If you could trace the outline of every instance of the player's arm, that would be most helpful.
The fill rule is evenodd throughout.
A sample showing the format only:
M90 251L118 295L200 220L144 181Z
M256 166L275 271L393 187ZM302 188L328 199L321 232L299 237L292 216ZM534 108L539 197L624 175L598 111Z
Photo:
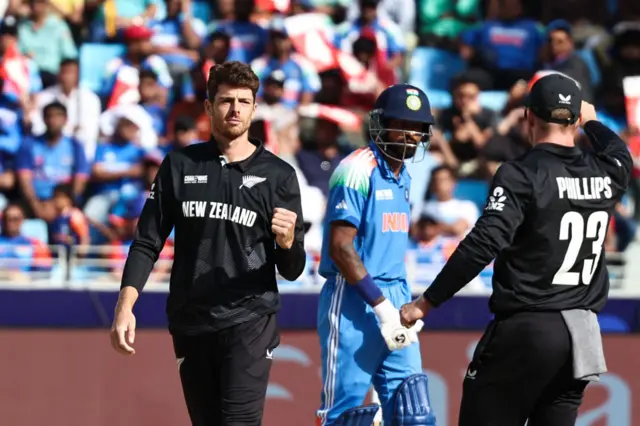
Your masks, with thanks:
M532 185L522 168L514 163L505 163L498 170L494 178L487 205L483 213L471 231L459 245L429 288L424 293L422 297L433 307L437 307L452 297L462 288L474 278L495 258L497 254L511 243L516 232L524 218L525 211L531 200L532 194Z
M583 102L581 110L581 120L583 128L591 143L596 155L605 169L623 190L627 188L633 167L633 160L626 144L619 136L605 125L598 121L594 107L590 103Z
M277 243L275 250L275 262L279 272L284 278L290 281L296 280L303 272L306 262L306 253L304 249L304 221L302 212L300 188L295 170L279 187L277 193L277 207L284 208L287 212L295 214L295 219L292 214L289 218L285 217L281 220L290 220L295 223L288 225L293 227L293 241L290 247L284 247Z
M116 351L125 354L135 354L133 347L136 323L133 313L133 307L148 279L155 263L174 224L172 213L172 206L175 201L173 193L173 187L171 169L171 154L164 159L153 184L151 190L138 222L135 238L130 248L123 272L120 292L115 310L114 319L110 335L112 345Z

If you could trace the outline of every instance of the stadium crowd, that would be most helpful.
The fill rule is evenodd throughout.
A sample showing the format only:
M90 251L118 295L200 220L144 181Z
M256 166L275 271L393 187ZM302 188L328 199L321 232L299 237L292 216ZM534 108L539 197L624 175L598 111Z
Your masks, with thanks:
M250 132L297 169L302 187L304 216L309 226L307 245L312 260L320 250L324 206L331 173L348 153L367 142L367 114L379 92L392 83L407 81L428 91L438 123L428 152L420 151L406 164L412 177L412 238L419 257L436 270L478 218L487 195L486 183L501 163L519 156L528 149L522 105L531 81L542 71L561 71L578 81L587 99L596 103L600 119L625 136L634 155L639 155L637 123L628 122L622 79L640 74L640 3L634 0L576 0L524 2L520 0L148 0L6 0L0 3L0 207L3 211L0 258L46 256L46 245L78 246L100 245L113 247L106 255L120 269L154 175L167 152L209 138L209 122L203 108L208 70L214 64L233 59L249 63L261 80L258 111ZM622 253L635 238L640 211L640 182L637 178L613 219L607 251ZM39 241L21 225L27 220L47 225ZM351 57L364 72L356 79L338 54ZM34 260L28 268L47 267ZM26 245L33 251L16 250Z

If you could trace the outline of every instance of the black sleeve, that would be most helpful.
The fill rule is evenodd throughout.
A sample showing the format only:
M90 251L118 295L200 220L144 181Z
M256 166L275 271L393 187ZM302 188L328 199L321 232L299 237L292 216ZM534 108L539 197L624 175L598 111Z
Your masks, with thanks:
M134 240L130 248L123 272L121 288L130 286L142 291L157 260L166 240L174 225L174 221L171 213L174 199L170 160L170 156L167 156L162 163L152 186L138 222Z
M625 190L628 186L633 167L633 160L626 144L617 134L599 121L589 121L584 125L584 129L591 142L596 155L607 172L618 186Z
M275 207L283 208L297 213L294 242L290 249L283 249L276 244L275 255L276 265L282 277L292 282L301 275L305 267L306 261L306 254L304 248L304 219L302 214L301 197L298 179L294 171L286 180L279 185L276 191L276 196Z
M424 296L433 306L437 307L452 297L462 288L474 278L496 257L498 253L511 243L516 232L523 221L525 212L532 198L532 186L525 173L516 163L505 163L498 170L494 178L485 209L473 228L457 248L429 288L424 292Z

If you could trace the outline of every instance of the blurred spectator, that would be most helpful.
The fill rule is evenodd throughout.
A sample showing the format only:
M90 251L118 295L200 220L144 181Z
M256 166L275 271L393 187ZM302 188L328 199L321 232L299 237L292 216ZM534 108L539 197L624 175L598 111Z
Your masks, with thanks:
M91 221L103 223L107 218L108 213L113 204L126 192L138 192L143 174L143 170L141 162L144 152L135 142L139 129L136 123L125 117L120 117L111 141L100 143L97 148L95 160L92 170L92 183L94 194L88 201L84 209L86 215Z
M72 188L68 185L59 185L54 188L54 193L52 202L55 210L56 217L49 225L50 240L52 244L58 244L70 248L76 245L87 245L90 243L89 234L89 224L83 212L75 206L74 198L72 192Z
M593 96L591 80L591 73L585 61L576 53L570 24L563 20L555 20L548 25L547 30L547 45L545 46L544 57L545 63L543 68L562 72L575 80L580 84L584 100L588 102L593 102Z
M164 96L163 105L168 97L168 92L173 86L173 81L166 62L160 56L153 54L153 47L150 40L153 33L148 28L140 26L130 26L123 33L127 50L123 57L113 59L107 64L104 88L109 97L108 107L123 103L137 103L139 99L138 87L139 83L139 72L146 69L151 70L158 76L158 81L165 91L163 91Z
M32 59L24 56L19 52L18 31L18 17L10 15L5 17L0 24L0 51L2 58L0 62L0 75L1 93L3 97L3 103L8 102L15 105L12 109L12 114L19 114L19 120L15 121L19 126L23 123L29 124L29 111L31 110L35 94L42 90L42 81L38 67ZM19 137L14 137L11 142L5 140L3 147L13 152L17 150L20 141Z
M480 88L475 78L470 74L465 74L453 81L452 99L453 105L441 112L438 118L439 127L448 137L451 149L457 159L462 165L461 174L468 175L476 171L478 167L477 160L485 145L493 133L493 127L497 120L496 113L492 110L482 107L479 100Z
M11 155L15 155L20 146L23 135L23 110L19 101L15 96L5 93L2 89L6 83L4 80L0 79L0 150Z
M377 6L377 15L382 19L392 21L397 27L402 34L406 34L415 32L416 14L416 0L380 0ZM350 1L347 18L352 22L362 15L361 6L362 2L354 1Z
M360 37L353 42L353 53L356 59L370 72L373 77L370 81L369 87L359 87L355 85L353 81L347 82L347 86L338 93L343 93L342 104L348 107L353 107L367 112L372 109L378 95L387 87L396 83L397 81L394 71L386 65L386 58L382 62L377 54L377 45L375 39L365 35Z
M32 116L32 125L31 130L33 134L39 135L45 132L46 128L43 118L43 110L45 106L55 101L64 105L67 109L67 122L62 132L67 136L73 136L83 145L88 161L93 161L99 132L98 120L101 113L101 105L99 97L88 89L79 87L79 62L75 59L64 59L61 64L57 85L50 87L39 93L36 98L35 106Z
M461 36L463 42L460 52L463 58L469 61L472 66L485 70L487 83L483 85L482 90L509 90L518 79L529 79L536 70L541 48L544 42L544 35L542 29L537 22L523 16L522 0L499 0L498 18L494 20L486 20L475 28L464 31Z
M421 44L442 47L450 47L460 34L479 18L481 1L479 0L458 1L452 0L417 0L418 16L418 28ZM393 3L390 1L383 1L383 3Z
M276 69L270 74L266 78L262 84L262 92L263 102L259 103L257 107L255 119L263 119L267 121L269 125L275 128L282 128L291 122L293 116L297 118L296 113L289 108L283 103L283 99L285 88L285 74L281 69Z
M71 184L74 200L81 200L84 193L89 175L89 165L86 159L83 146L75 138L63 135L63 129L67 121L67 111L65 106L55 100L43 109L44 119L46 130L43 135L25 139L16 157L16 167L21 191L24 198L33 215L49 222L55 218L55 211L52 204L43 202L52 198L54 187L59 184Z
M7 197L15 188L15 182L16 182L14 170L14 160L13 156L4 151L0 150L0 210L5 208L7 204Z
M320 90L320 80L313 64L307 59L293 52L293 45L286 32L282 21L275 19L269 32L269 54L252 61L251 66L263 84L266 78L276 70L281 70L284 74L284 91L281 103L290 108L295 108L299 105L311 103L315 94ZM259 98L263 97L264 88L262 83L258 93Z
M113 138L120 120L125 119L129 122L133 123L136 129L134 136L133 142L144 149L151 149L156 148L159 142L158 134L154 130L153 125L154 125L152 116L148 113L142 105L136 104L121 104L107 110L101 115L99 121L100 129L100 133L103 138L109 139Z
M76 45L80 45L82 35L84 12L84 6L85 0L50 0L51 7L52 11L65 21L69 27Z
M152 122L153 129L160 138L166 134L166 129L167 115L165 106L162 104L163 98L162 89L158 82L158 76L151 70L142 70L140 73L140 83L139 88L140 104L148 114Z
M473 202L454 198L454 191L457 181L454 170L446 166L440 166L432 170L429 186L425 199L424 207L422 213L428 215L441 224L441 231L443 235L461 238L472 228L479 216L478 210L476 206Z
M177 150L198 142L198 134L195 121L191 116L180 116L175 119L174 126L173 138L166 144L158 146L161 158L173 150Z
M511 110L497 125L495 133L488 141L483 151L483 156L487 163L485 164L488 177L494 175L496 170L502 162L513 160L520 156L530 149L530 139L528 133L528 127L525 117L525 109L522 107Z
M302 149L296 154L296 158L299 168L303 173L309 185L319 188L323 193L326 198L328 196L329 188L329 180L333 172L339 164L351 151L341 147L338 142L341 133L338 123L323 119L316 119L315 124L314 139L307 145L303 145Z
M192 68L190 75L190 81L193 88L193 97L184 99L174 104L170 111L167 123L167 139L171 140L175 138L175 124L178 117L187 116L195 120L199 141L207 141L210 137L210 122L204 108L204 102L207 97L207 92L206 79L208 75L203 72L203 64L201 63Z
M151 41L155 48L155 52L161 56L168 65L174 80L178 80L178 76L189 71L194 64L199 60L199 50L207 31L206 26L203 22L192 15L192 0L164 0L166 4L166 15L165 19L150 21L149 26L154 34Z
M143 25L154 17L157 12L157 6L160 0L87 0L87 7L92 12L96 11L93 21L90 26L90 39L94 42L102 42L115 39L123 34L129 27Z
M52 261L49 249L44 242L22 235L22 226L24 222L25 216L24 210L17 204L10 204L3 210L1 220L2 224L0 235L0 259L2 259L2 268L0 268L0 278L4 280L28 282L28 276L23 273L46 270L51 268Z
M375 40L378 52L386 61L386 66L393 70L398 69L402 64L406 50L405 41L401 32L397 26L393 22L383 18L379 18L377 11L379 0L358 0L361 12L359 17L353 21L342 24L337 30L334 42L337 47L342 50L349 53L353 53L353 42L364 33L369 37Z
M209 68L215 64L219 64L228 60L231 47L231 40L228 34L217 30L208 37L208 41L204 44L203 49L204 59L211 61ZM208 69L204 74L208 76Z
M228 60L249 63L264 54L266 50L267 39L268 39L266 30L257 24L250 21L254 8L254 0L219 0L217 3L219 20L213 22L209 27L209 33L222 32L228 35L231 41Z
M38 66L42 80L42 84L45 88L56 84L60 65L64 58L76 58L78 54L70 29L64 20L51 12L49 0L30 0L31 10L31 15L29 19L19 24L18 34L20 49L24 54L33 59Z
M631 243L635 240L638 227L637 223L627 209L622 203L618 203L616 209L612 218L615 237L615 251L620 252L624 252Z

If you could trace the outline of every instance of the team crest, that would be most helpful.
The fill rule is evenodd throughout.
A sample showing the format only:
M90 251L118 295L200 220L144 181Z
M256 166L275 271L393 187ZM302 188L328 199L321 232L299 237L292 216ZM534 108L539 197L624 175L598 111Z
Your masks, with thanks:
M406 100L406 106L410 109L414 111L416 111L420 109L422 105L421 101L419 97L415 95L409 95Z

